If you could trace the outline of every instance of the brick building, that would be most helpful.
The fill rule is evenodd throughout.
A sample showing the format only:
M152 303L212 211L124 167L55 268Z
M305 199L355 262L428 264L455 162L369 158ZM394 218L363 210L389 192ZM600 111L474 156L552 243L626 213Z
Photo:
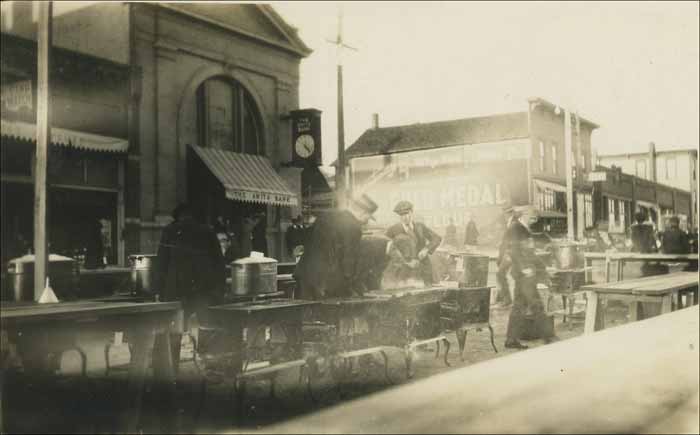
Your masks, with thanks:
M171 219L170 212L181 201L193 202L205 221L212 223L220 216L239 237L242 217L249 213L262 213L266 216L255 232L256 247L270 256L281 258L285 250L283 233L291 218L301 212L302 169L287 164L292 160L291 113L298 108L299 64L311 52L292 29L269 5L242 4L143 3L98 3L57 14L62 5L55 4L54 45L120 66L126 73L125 86L115 87L116 81L96 81L100 93L120 92L120 122L110 122L111 111L88 111L90 117L101 118L101 124L122 126L118 136L126 143L120 168L121 196L116 202L122 216L112 228L122 248L114 261L123 265L128 254L156 252L161 230ZM36 25L32 20L32 6L20 1L8 6L3 4L3 33L36 40ZM82 76L73 75L76 85L71 89L75 100L83 99Z

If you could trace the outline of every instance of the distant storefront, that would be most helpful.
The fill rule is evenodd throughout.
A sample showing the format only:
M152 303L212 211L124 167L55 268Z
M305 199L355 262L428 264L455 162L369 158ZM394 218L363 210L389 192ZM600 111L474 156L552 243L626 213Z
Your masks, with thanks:
M109 264L119 264L124 259L124 245L119 229L124 227L125 169L129 149L127 113L130 82L129 66L58 48L53 51L52 68L50 74L52 85L52 126L48 160L48 240L51 252L78 258L84 257L87 246L101 238L104 251L102 260ZM36 45L34 41L2 33L2 117L1 121L2 245L3 260L28 253L33 243L34 155L36 143Z

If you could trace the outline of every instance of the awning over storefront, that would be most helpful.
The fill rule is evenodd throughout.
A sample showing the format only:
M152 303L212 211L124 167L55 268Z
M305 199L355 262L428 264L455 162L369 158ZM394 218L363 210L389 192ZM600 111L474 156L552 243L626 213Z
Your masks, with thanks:
M534 179L534 181L537 187L541 189L549 189L553 191L558 192L566 193L566 186L561 185L556 183L538 179Z
M124 153L128 151L129 144L128 140L82 132L67 129L51 127L51 143L57 145L68 146L85 150L94 151ZM36 141L36 125L30 123L19 121L11 121L2 119L0 127L2 136L11 137L27 141Z
M204 148L196 146L190 146L212 173L223 185L228 199L275 205L298 206L298 198L275 171L267 158L263 156L237 153L211 148Z

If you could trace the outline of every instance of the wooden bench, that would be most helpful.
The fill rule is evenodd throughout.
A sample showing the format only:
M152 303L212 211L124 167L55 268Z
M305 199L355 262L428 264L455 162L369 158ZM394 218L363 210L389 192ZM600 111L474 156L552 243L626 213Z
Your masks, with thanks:
M654 276L611 283L587 285L581 288L587 291L587 306L584 333L590 333L604 328L605 320L601 302L605 300L619 300L630 304L630 321L640 320L640 303L646 302L661 303L661 314L670 312L685 306L696 305L698 296L698 275L693 272L678 272L671 274ZM682 296L685 296L686 301L684 305Z

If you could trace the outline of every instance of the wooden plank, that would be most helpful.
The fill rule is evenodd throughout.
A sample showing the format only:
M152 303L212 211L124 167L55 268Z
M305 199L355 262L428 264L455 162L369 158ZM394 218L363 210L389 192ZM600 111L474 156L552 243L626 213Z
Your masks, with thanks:
M640 260L673 261L698 261L698 254L652 254L630 253L600 253L588 252L583 254L585 259L596 259L603 260L609 257L610 259L615 260L623 259L624 260Z
M698 406L685 406L686 401L695 399L698 392L700 356L698 352L699 337L698 306L672 313L531 349L447 372L364 397L275 425L263 428L265 433L473 433L650 433L646 430L662 421L668 425L660 428L660 433L698 433Z
M644 289L641 291L650 291L655 288L661 290L666 289L672 289L678 287L685 287L698 282L698 277L696 273L690 272L677 272L672 274L652 276L611 283L593 284L582 287L583 290L594 290L600 292L605 292L626 291L634 289Z
M87 302L62 303L47 305L8 307L3 306L0 310L0 318L3 324L7 322L20 323L59 320L77 320L89 317L101 317L167 311L178 311L181 307L180 302L146 302L142 303L122 302L100 302L91 301Z

